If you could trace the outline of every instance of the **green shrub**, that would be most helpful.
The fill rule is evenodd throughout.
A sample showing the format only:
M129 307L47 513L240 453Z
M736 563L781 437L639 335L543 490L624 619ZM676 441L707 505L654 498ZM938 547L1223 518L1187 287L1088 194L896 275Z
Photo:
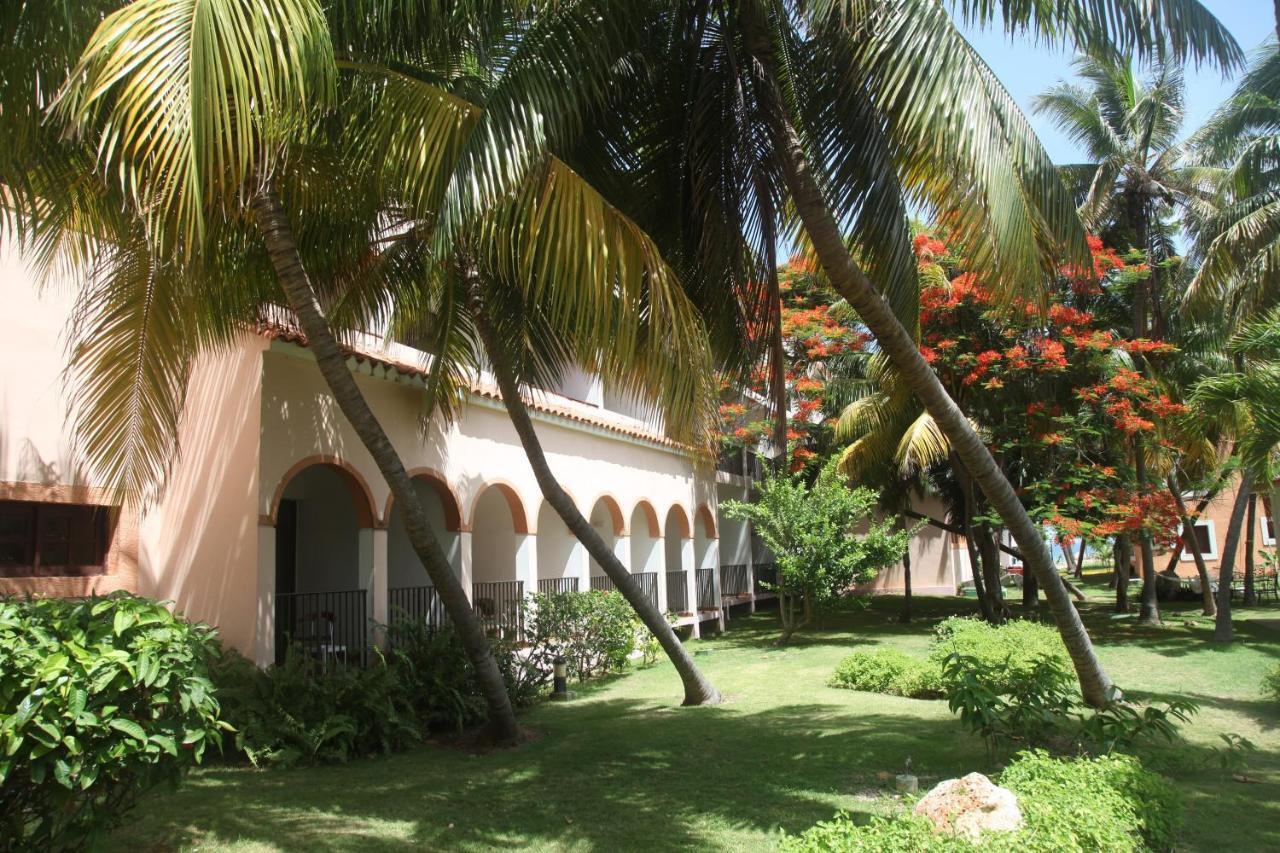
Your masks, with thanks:
M367 668L337 667L322 672L318 663L293 646L282 665L261 670L234 651L226 651L215 665L213 675L225 718L235 729L235 748L255 765L342 762L356 757L393 751L419 741L421 725L413 698L396 669L380 659Z
M569 674L581 681L623 668L637 647L637 634L634 611L619 592L583 591L534 596L533 606L526 619L530 644L539 660L545 665L558 654L564 656Z
M1053 627L1023 620L1015 620L997 627L977 618L953 617L941 623L936 630L929 656L940 668L951 655L958 655L978 661L991 679L987 686L999 693L1007 693L1021 681L1030 676L1048 659L1066 668L1070 668L1070 659L1058 633Z
M919 659L892 647L852 653L841 661L829 683L833 687L919 698L936 698L942 695L941 669L930 659Z
M185 769L200 761L208 744L220 745L219 707L207 674L207 660L216 650L210 629L175 618L163 604L121 593L87 600L0 600L0 849L78 849L87 846L96 835L119 823L144 791L158 783L175 781Z
M1280 701L1280 665L1277 665L1264 675L1262 685L1263 694L1277 701Z
M953 834L936 834L928 820L906 813L890 818L873 818L868 824L857 824L846 815L819 823L799 836L783 837L780 849L792 853L899 851L903 853L952 853L977 850L1011 853L1166 850L1172 846L1180 819L1180 804L1174 790L1157 775L1143 769L1137 759L1126 756L1067 759L1054 758L1042 752L1027 752L1011 763L997 781L1017 794L1025 825L1020 830L985 834L978 844Z
M1003 661L993 662L954 653L944 661L942 675L950 710L959 714L963 723L973 732L983 738L991 755L1011 744L1040 745L1056 737L1063 737L1072 726L1071 712L1075 704L1073 695L1074 683L1072 672L1052 657L1043 657L1018 680L1008 683L1008 669Z
M1036 849L1071 851L1167 850L1173 845L1181 818L1181 803L1175 790L1162 778L1144 769L1136 757L1119 755L1062 760L1036 750L1019 755L1000 776L1000 784L1016 793L1027 824L1025 832L1036 839Z

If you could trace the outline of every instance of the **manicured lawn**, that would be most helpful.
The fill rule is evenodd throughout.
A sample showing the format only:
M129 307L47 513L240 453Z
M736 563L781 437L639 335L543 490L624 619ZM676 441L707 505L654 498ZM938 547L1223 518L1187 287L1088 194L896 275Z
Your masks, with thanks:
M770 849L780 828L796 832L842 809L861 814L882 813L900 806L876 778L877 772L900 772L908 758L925 783L974 770L990 771L982 744L962 730L943 702L912 700L828 688L825 682L838 660L852 648L885 643L923 652L933 623L974 604L953 600L917 600L918 621L907 627L896 623L899 599L878 599L867 609L855 605L785 650L771 647L775 624L771 612L734 620L726 636L695 643L698 659L727 697L719 708L678 709L678 679L665 663L589 688L573 703L542 705L524 719L542 737L518 750L474 756L442 745L344 766L290 770L206 769L192 776L178 791L151 797L110 840L111 849L138 851L183 848L242 850L494 849L585 850ZM1258 693L1260 677L1280 656L1280 630L1264 623L1280 616L1275 604L1243 613L1235 646L1224 650L1204 642L1211 628L1186 605L1171 608L1167 627L1147 630L1109 616L1101 592L1085 612L1104 661L1121 686L1136 696L1186 696L1203 704L1183 750L1162 750L1156 759L1188 796L1184 849L1230 851L1280 849L1280 713ZM1210 753L1222 733L1242 734L1259 746L1248 771L1260 784L1232 782Z

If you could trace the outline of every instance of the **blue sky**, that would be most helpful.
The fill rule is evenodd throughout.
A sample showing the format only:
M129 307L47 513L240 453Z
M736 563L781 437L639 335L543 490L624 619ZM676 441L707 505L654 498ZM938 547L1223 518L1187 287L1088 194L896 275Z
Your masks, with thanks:
M1059 81L1070 77L1072 53L1051 50L1025 39L1010 41L999 31L969 31L965 34L997 75L1029 118L1051 158L1058 163L1082 162L1083 158L1075 146L1045 120L1033 114L1030 107L1034 97ZM1244 50L1249 54L1275 31L1273 0L1201 0L1228 27ZM1187 135L1202 123L1233 89L1232 81L1224 80L1220 72L1207 68L1195 69L1187 68L1187 116L1183 134Z

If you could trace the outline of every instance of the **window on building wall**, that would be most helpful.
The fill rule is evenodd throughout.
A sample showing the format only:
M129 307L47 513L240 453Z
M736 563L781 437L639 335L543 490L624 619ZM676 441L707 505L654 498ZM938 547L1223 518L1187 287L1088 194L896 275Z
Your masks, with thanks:
M1276 545L1275 532L1272 523L1272 518L1266 513L1260 514L1260 531L1263 545Z
M1195 523L1195 534L1200 553L1206 559L1218 559L1215 524L1212 520L1203 520ZM1181 561L1194 561L1194 556L1189 548L1184 548L1181 557Z
M0 501L0 577L61 576L79 576L103 574L117 514L113 507L99 505L6 501Z

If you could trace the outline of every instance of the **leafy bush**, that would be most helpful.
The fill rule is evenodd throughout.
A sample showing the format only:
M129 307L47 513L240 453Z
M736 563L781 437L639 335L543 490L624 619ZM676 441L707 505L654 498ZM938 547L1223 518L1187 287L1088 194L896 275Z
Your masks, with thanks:
M941 670L932 660L916 658L892 647L852 653L841 661L829 683L834 687L919 698L936 698L943 695Z
M1017 794L1025 825L1017 831L988 833L977 843L956 835L935 833L927 820L909 813L890 818L873 818L868 824L858 825L843 813L831 821L821 822L799 836L784 837L780 849L793 853L899 851L903 853L951 853L980 850L1007 853L1057 853L1063 851L1113 851L1166 850L1172 845L1180 819L1181 806L1174 790L1161 778L1143 769L1137 759L1126 756L1067 759L1054 758L1042 752L1027 752L1011 763L997 781Z
M1172 741L1177 737L1177 722L1187 722L1198 709L1192 701L1174 700L1163 707L1114 702L1101 709L1085 707L1075 690L1073 673L1054 658L1047 658L1002 692L1008 674L1002 665L954 654L944 664L943 676L949 707L975 733L983 737L991 755L1009 747L1052 746L1061 752L1075 751L1106 755L1118 749L1128 750L1147 740L1161 739Z
M1116 755L1068 760L1054 758L1041 751L1023 753L1000 775L1000 783L1017 794L1029 832L1039 845L1031 849L1076 850L1168 850L1173 844L1181 818L1181 802L1175 790L1159 776L1144 769L1136 757Z
M416 742L420 736L420 724L415 705L397 670L380 660L368 668L338 667L322 673L318 663L293 646L282 665L261 670L234 651L226 651L214 667L214 679L225 718L235 729L235 748L256 765L346 761L354 757L389 752Z
M592 591L569 592L535 596L533 605L526 620L530 643L540 663L547 667L557 654L564 656L569 674L581 681L623 668L636 648L638 639L633 610L619 592Z
M176 618L160 603L121 593L105 598L82 599L0 600L0 849L78 849L121 820L144 791L161 782L175 781L185 769L200 761L207 746L221 744L218 708L205 664L216 647L210 629Z
M998 693L1008 693L1048 661L1069 669L1070 659L1058 633L1053 627L1023 620L1014 620L1000 626L994 626L980 619L964 617L951 617L937 627L929 656L940 667L954 654L977 661L989 679L986 685Z
M1264 675L1262 686L1263 693L1276 701L1280 701L1280 665L1279 664Z

